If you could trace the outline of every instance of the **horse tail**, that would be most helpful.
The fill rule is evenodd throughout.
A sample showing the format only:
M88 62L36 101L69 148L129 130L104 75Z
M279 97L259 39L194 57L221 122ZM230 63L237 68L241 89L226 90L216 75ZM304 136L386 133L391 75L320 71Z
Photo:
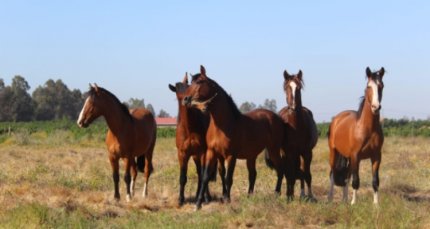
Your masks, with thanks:
M266 166L270 168L270 169L274 169L275 167L274 168L274 163L271 161L268 149L266 148L264 149L265 153L264 152L265 158Z
M335 166L333 170L333 176L335 184L335 185L340 186L345 186L346 184L346 180L348 179L349 167L349 162L348 158L344 157L344 156L337 152L335 152Z
M140 155L142 156L138 156L136 162L138 170L139 171L143 173L144 172L145 164L145 155Z

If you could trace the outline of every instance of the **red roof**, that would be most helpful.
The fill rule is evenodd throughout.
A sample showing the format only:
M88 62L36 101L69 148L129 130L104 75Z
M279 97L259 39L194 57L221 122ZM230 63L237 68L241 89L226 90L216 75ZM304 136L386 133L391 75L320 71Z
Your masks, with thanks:
M176 126L177 122L177 119L175 117L171 117L167 118L156 117L155 119L158 126Z

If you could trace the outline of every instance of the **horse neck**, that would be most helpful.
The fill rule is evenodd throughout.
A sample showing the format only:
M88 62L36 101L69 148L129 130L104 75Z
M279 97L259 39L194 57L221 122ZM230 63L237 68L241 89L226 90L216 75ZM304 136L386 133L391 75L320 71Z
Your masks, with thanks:
M126 115L122 109L121 105L117 103L117 102L110 98L107 98L103 109L103 113L102 115L104 116L108 126L111 131L116 135L118 135L123 129L127 128L127 126L131 124L131 119Z
M210 104L211 108L209 110L210 122L210 126L214 126L219 129L226 130L224 132L232 130L235 123L236 118L234 114L233 108L229 107L228 108L229 104L227 100L227 95L223 93L217 96L212 102L212 104Z
M360 115L359 113L359 118L357 122L361 126L364 128L366 133L369 133L379 126L380 126L380 120L379 122L380 116L379 114L373 114L371 110L371 106L369 102L365 99L361 113Z
M179 113L178 118L179 116L178 128L182 129L185 133L189 134L191 132L197 132L201 130L203 128L201 124L202 121L197 112L199 112L199 111L188 108L180 104L180 101L179 103Z

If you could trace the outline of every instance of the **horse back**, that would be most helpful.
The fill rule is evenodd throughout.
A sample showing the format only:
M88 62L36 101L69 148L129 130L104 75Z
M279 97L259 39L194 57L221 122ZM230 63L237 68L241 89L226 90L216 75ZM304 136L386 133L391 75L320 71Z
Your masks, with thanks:
M271 111L263 109L256 109L243 115L238 121L235 131L235 141L234 149L238 154L238 158L246 158L251 154L257 156L265 147L281 147L284 136L284 124L278 115Z

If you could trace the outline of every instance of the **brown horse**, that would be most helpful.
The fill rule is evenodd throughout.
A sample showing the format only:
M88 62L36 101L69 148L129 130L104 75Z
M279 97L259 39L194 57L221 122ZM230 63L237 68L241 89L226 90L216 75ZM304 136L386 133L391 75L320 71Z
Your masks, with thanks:
M156 125L154 117L148 110L141 108L130 110L123 104L109 91L94 84L93 86L90 85L89 95L86 100L78 119L77 124L81 127L88 127L94 120L100 116L104 116L109 128L106 138L106 144L108 149L110 162L112 167L115 190L114 199L120 200L119 187L119 158L124 159L125 169L124 181L127 187L127 201L130 201L134 193L134 187L137 174L137 168L145 174L145 182L143 192L143 197L147 197L147 186L150 175L153 169L152 162L152 157L156 139Z
M187 73L182 82L178 82L175 86L169 84L169 89L177 94L178 106L178 121L176 131L176 144L178 152L178 158L180 169L180 179L179 177L180 184L179 197L178 201L180 206L184 204L184 189L187 182L187 171L189 158L192 157L194 161L198 175L198 185L196 195L197 196L201 188L201 179L202 175L201 162L206 151L207 147L205 138L207 129L209 124L209 117L196 108L189 108L183 105L182 102L185 90L189 87ZM209 189L207 189L205 195L205 200L208 201L211 199ZM225 166L220 169L220 174L225 174Z
M330 150L330 159L329 161L331 169L330 178L331 183L328 198L330 202L333 199L334 185L344 186L343 198L346 202L348 198L348 189L347 185L352 174L352 180L353 194L351 204L356 203L357 191L360 185L359 178L359 164L362 159L370 158L372 166L374 198L374 203L378 204L379 175L378 172L381 160L381 150L384 139L383 133L380 122L380 113L382 94L384 85L382 80L385 72L384 68L372 73L368 66L366 70L367 80L367 86L365 90L365 94L360 104L358 111L343 111L334 117L330 126L328 142Z
M287 143L286 150L293 153L293 155L300 155L300 168L301 194L301 198L306 198L305 193L304 180L306 181L308 192L307 198L313 201L315 200L312 193L311 184L312 178L310 168L312 160L312 150L316 145L318 138L318 134L316 124L313 118L312 112L307 108L302 106L301 91L304 85L302 74L301 69L297 75L289 75L287 71L284 71L284 89L288 106L284 108L278 113L287 125Z
M195 76L193 82L185 93L186 97L182 100L184 104L191 107L196 107L201 110L209 113L210 121L206 136L207 148L204 165L204 175L202 181L202 188L198 196L196 204L196 209L200 209L204 192L208 186L209 176L215 169L216 158L224 158L227 162L227 172L225 180L225 193L223 193L225 201L230 201L230 193L233 180L233 174L237 158L247 160L247 166L249 173L249 193L253 192L257 172L255 168L256 159L263 149L267 148L269 152L270 158L275 165L277 171L278 179L275 191L280 192L284 171L280 152L284 139L284 125L280 117L270 111L262 109L257 109L246 114L242 114L234 103L231 97L214 81L207 76L205 68L201 65L200 74Z

